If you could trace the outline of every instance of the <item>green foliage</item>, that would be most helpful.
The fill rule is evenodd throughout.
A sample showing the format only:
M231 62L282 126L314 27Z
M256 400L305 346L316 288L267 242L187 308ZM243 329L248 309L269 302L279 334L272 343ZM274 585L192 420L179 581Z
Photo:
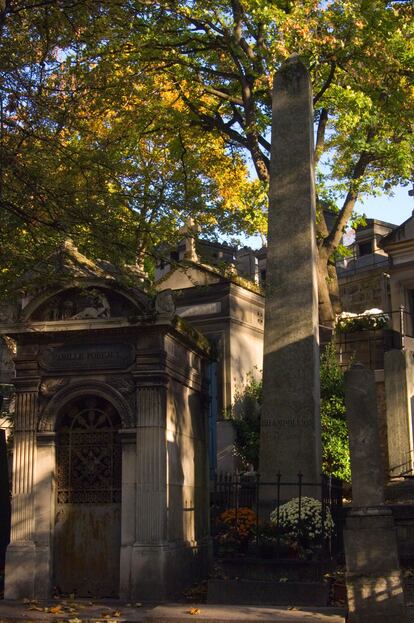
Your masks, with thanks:
M332 398L344 399L344 374L338 362L335 346L333 343L329 343L321 354L320 365L320 380L321 402L327 402Z
M346 421L335 416L344 409L342 401L338 400L326 402L321 404L322 444L322 469L325 474L334 476L347 482L351 481L350 461L348 435Z
M236 432L235 449L235 453L240 459L243 467L247 470L251 464L256 471L258 469L260 432L260 422L262 398L262 380L257 378L252 372L247 375L246 383L243 388L238 391L236 397L233 407L227 415L232 421Z
M344 374L339 364L336 353L335 345L331 343L326 347L321 356L320 372L321 386L321 418L322 440L322 468L324 473L341 479L350 483L351 479L349 445L345 414Z
M411 3L349 0L316 1L254 0L166 0L118 2L86 0L72 3L49 0L35 3L5 2L0 14L1 149L0 156L1 247L3 270L0 274L2 288L36 259L50 252L63 237L70 236L83 253L119 262L132 262L138 253L151 253L160 240L172 240L185 217L192 216L206 233L265 232L266 186L268 181L273 73L289 55L296 52L311 71L317 131L316 162L321 164L318 179L319 195L337 206L345 194L348 208L338 208L338 232L347 223L358 195L388 192L395 184L407 182L412 174L412 108L413 16ZM245 157L251 158L259 180L250 179ZM327 238L322 226L319 236Z
M191 216L205 236L221 233L254 232L264 228L262 185L256 180L251 180L241 154L229 149L220 135L195 125L183 110L184 104L178 97L174 80L165 72L148 71L142 59L130 54L133 47L141 48L146 40L141 28L135 37L132 20L137 27L142 18L141 3L81 2L70 4L48 0L39 4L7 2L7 9L0 13L0 105L0 207L1 264L0 287L2 293L29 267L48 256L68 236L88 257L106 259L121 265L152 257L161 242L175 243L179 238L179 228Z

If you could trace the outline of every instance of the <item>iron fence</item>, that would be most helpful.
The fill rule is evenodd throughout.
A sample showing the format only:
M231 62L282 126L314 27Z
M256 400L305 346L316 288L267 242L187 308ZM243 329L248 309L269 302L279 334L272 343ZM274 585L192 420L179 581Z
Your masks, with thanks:
M360 314L353 316L350 320L350 327L343 326L337 330L335 339L339 362L344 367L348 367L353 361L357 361L373 369L384 369L384 356L387 351L395 349L414 348L414 314L402 307L397 310L369 315Z
M375 253L359 256L354 253L350 256L341 259L336 261L335 266L339 277L350 275L348 274L357 274L363 271L376 269L387 270L391 263L389 257L379 253Z
M342 503L342 481L322 475L320 481L315 483L306 481L300 472L295 481L283 480L281 473L277 474L275 481L265 481L260 478L260 474L254 472L243 474L217 474L214 479L211 495L211 522L212 534L216 555L235 554L241 553L268 558L284 558L331 559L340 555L342 551L343 512Z

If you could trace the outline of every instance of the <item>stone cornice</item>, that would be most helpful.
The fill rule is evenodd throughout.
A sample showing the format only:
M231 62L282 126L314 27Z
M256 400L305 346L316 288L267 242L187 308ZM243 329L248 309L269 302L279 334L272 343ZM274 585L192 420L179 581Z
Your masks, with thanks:
M134 317L130 322L127 318L108 318L88 320L41 321L0 324L0 335L9 335L47 333L56 333L78 331L104 330L120 328L128 328L138 326L153 325L153 317L148 315Z

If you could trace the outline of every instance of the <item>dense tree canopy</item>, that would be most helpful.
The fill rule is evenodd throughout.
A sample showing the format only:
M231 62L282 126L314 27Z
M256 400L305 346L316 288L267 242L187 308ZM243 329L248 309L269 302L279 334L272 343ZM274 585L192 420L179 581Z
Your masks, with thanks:
M207 234L264 231L270 140L270 119L273 73L290 54L297 52L311 71L314 94L316 139L314 164L318 167L319 197L339 211L335 228L329 234L321 212L318 219L318 240L320 252L320 293L326 319L332 316L327 289L334 290L335 281L329 271L329 259L339 245L342 232L361 194L387 190L412 176L413 70L413 9L410 3L373 0L289 1L241 0L81 1L50 0L26 2L3 0L1 50L1 177L2 233L6 260L27 262L35 253L42 254L60 237L69 234L89 253L132 261L136 253L149 252L161 239L171 239L184 218L191 215ZM248 174L248 159L253 163L256 179Z

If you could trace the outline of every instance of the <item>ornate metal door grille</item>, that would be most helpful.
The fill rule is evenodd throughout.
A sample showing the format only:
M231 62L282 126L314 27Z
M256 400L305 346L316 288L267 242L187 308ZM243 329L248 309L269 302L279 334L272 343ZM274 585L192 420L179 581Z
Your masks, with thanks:
M68 412L64 415L58 435L57 444L57 504L85 504L119 503L121 494L121 448L117 431L119 427L119 417L112 405L104 399L89 396L82 397L71 403Z

